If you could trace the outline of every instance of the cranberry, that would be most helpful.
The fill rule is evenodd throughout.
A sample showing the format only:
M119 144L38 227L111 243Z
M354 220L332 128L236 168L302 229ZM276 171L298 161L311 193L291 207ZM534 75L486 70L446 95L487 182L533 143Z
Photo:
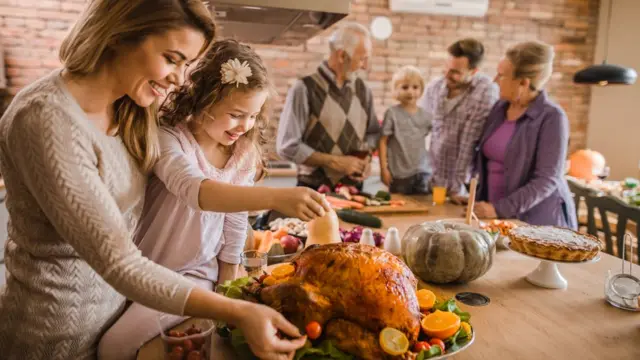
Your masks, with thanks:
M186 334L189 335L198 334L202 331L201 330L200 328L196 328L194 323L194 325L192 325L192 327L186 330Z
M183 346L186 352L188 352L194 349L194 345L192 340L188 339L183 341Z
M195 348L197 349L203 346L205 342L205 338L203 337L196 337L198 338L193 338L192 340Z
M178 345L179 346L174 346L171 352L171 354L176 354L182 356L183 356L185 352L183 347Z

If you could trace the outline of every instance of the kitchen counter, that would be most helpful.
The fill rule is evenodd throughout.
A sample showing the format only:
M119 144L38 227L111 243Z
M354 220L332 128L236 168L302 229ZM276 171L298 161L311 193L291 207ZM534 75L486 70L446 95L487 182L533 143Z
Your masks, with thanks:
M473 359L627 359L640 359L640 314L620 310L607 304L604 299L604 281L608 269L620 270L620 260L603 252L599 262L589 264L559 265L560 271L570 284L566 290L549 290L532 285L524 279L540 262L508 250L501 250L496 254L492 268L481 278L464 285L433 286L420 282L419 287L432 289L439 297L450 297L460 292L467 291L480 293L489 297L491 302L488 306L481 307L459 306L472 314L471 322L476 332L476 339L469 349L456 356L456 360ZM420 222L451 218L460 218L464 208L448 204L432 207L428 214L382 216L384 227L396 226L402 236L409 227ZM141 349L138 360L162 359L162 344L157 337ZM212 359L235 359L233 352L219 337L214 336ZM640 274L640 266L634 265L634 273ZM431 204L429 198L421 197L422 201Z

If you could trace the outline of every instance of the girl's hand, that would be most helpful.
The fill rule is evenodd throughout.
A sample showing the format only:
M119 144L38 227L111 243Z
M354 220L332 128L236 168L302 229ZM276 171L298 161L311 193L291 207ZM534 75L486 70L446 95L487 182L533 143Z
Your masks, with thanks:
M279 360L292 359L296 350L304 346L307 337L301 335L298 328L285 319L283 315L271 308L266 306L252 303L248 303L248 307L240 318L236 326L241 329L246 340L254 355L263 360ZM281 339L278 335L279 330L286 336L297 338L293 340Z
M277 189L278 192L273 209L289 217L296 217L306 222L325 215L325 211L330 211L331 207L323 195L307 187L297 187L293 188Z

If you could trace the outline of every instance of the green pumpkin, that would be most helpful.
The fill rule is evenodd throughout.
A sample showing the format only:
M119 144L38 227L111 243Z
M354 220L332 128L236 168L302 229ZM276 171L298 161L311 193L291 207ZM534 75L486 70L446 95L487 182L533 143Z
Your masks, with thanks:
M484 230L461 223L457 223L453 221L435 221L414 225L408 229L403 238L402 245L402 255L406 263L413 272L424 281L438 284L455 283L465 283L477 279L483 275L491 268L496 247L494 237Z

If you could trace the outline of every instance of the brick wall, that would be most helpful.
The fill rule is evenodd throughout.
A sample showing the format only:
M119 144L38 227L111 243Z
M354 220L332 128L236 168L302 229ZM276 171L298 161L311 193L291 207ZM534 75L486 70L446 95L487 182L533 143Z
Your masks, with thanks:
M352 19L368 25L375 16L385 15L390 17L394 26L394 34L387 41L375 41L371 69L368 75L368 82L375 95L377 112L381 115L392 102L389 82L392 74L400 65L411 64L420 67L431 80L441 74L447 46L458 38L469 36L477 37L485 43L489 55L481 70L493 76L500 57L509 46L523 40L538 39L554 45L556 50L555 71L548 90L567 112L571 123L571 149L585 146L590 96L589 87L573 85L571 81L573 73L593 61L599 4L599 0L490 0L490 10L485 18L477 18L391 13L387 0L352 0ZM0 43L3 47L8 84L5 99L27 84L59 66L57 48L66 31L82 9L85 0L0 0ZM313 71L327 53L326 33L296 47L256 46L270 68L280 96L274 119L276 119L289 87L296 78Z

